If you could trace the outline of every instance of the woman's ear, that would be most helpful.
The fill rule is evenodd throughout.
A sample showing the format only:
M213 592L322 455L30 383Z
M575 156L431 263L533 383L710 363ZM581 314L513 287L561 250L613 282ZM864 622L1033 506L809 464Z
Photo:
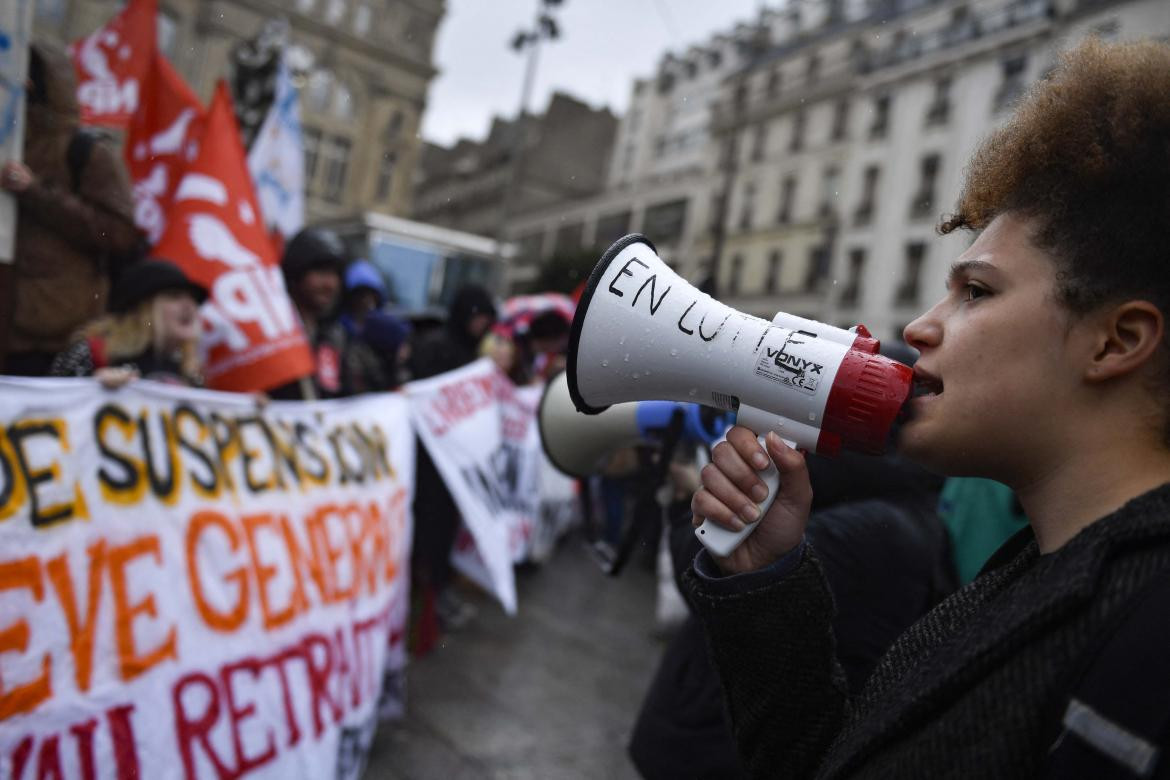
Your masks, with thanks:
M1092 382L1104 381L1129 374L1140 369L1149 362L1158 350L1162 342L1165 324L1163 314L1157 306L1145 300L1130 300L1116 306L1108 307L1096 317L1096 329L1093 352L1086 368L1086 378Z

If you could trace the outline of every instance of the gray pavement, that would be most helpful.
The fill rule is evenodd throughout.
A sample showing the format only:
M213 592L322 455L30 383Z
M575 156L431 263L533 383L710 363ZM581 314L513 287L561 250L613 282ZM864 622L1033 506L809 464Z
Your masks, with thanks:
M637 778L624 750L630 730L664 645L652 638L655 579L634 561L618 579L605 577L589 557L578 537L565 539L553 557L540 570L518 574L518 616L510 618L483 594L467 594L479 613L464 629L446 636L438 649L422 660L412 660L408 674L408 712L402 724L382 727L373 743L366 778L398 780L461 780L465 778L549 779L568 778Z

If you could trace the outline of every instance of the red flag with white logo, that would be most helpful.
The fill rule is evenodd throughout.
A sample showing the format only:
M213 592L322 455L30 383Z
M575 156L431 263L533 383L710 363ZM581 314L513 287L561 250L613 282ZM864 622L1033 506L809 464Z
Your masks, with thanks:
M141 90L157 47L156 19L157 15L157 0L129 0L125 8L105 25L89 35L73 43L69 48L76 72L78 87L77 93L83 123L125 128L138 106Z
M203 108L198 98L162 54L156 51L145 80L138 110L130 122L125 147L125 159L132 183L135 206L135 222L146 235L152 245L158 242L166 228L166 218L180 173L188 160L192 159L197 151L197 140L202 128Z
M311 373L313 364L307 343L285 287L278 258L261 219L228 89L221 81L206 116L197 154L182 171L167 218L167 227L153 253L172 260L212 293L203 308L204 342L207 353L205 376L211 388L244 392L270 389Z

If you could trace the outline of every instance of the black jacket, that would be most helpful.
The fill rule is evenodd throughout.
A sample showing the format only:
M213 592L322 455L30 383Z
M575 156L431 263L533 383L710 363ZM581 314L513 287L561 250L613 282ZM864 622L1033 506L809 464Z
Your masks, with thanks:
M799 566L785 576L745 592L730 593L719 581L704 581L691 570L684 577L692 602L704 622L727 695L739 749L753 777L1011 778L1043 775L1071 695L1128 604L1170 569L1170 484L1143 495L1091 525L1057 551L1041 557L1033 541L939 605L898 639L875 669L860 697L851 700L835 651L831 622L833 609L820 564L810 544Z
M877 458L847 454L833 459L808 456L815 501L807 537L819 550L828 583L840 607L833 622L840 661L853 692L858 691L892 641L956 587L945 530L937 518L936 508L941 479L898 457ZM667 647L637 719L628 750L641 775L649 780L660 778L737 778L743 775L725 713L722 694L699 622L692 615ZM683 573L700 548L691 526L689 502L677 508L670 540L676 572Z

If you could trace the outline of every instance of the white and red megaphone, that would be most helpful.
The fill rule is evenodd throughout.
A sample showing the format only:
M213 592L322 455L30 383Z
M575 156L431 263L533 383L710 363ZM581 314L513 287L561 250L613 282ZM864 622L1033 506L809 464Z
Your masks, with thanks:
M774 430L792 446L831 456L844 448L867 454L883 453L893 425L911 391L912 369L878 354L879 343L862 326L845 330L784 313L777 314L771 322L733 310L690 285L664 264L647 238L633 233L611 245L594 269L578 305L571 332L567 373L570 395L578 411L595 415L614 403L657 399L705 404L737 413L737 423L761 434ZM755 527L754 522L739 532L731 532L707 520L695 532L714 554L729 555ZM762 476L770 495L758 505L762 516L775 498L779 477L773 464Z

